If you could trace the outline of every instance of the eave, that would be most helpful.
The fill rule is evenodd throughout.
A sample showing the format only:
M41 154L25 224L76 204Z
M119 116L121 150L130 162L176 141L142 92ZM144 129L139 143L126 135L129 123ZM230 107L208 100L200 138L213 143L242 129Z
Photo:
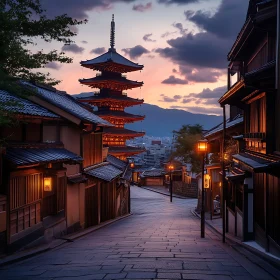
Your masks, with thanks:
M88 79L83 79L79 80L81 84L86 85L87 85L92 88L107 89L115 90L117 91L121 91L139 87L143 86L143 82L132 81L125 78L115 79L106 78L101 76L99 76L94 78Z

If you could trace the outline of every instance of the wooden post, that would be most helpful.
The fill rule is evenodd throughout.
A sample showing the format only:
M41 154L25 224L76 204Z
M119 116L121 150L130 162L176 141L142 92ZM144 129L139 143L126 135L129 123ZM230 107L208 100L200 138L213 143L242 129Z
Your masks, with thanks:
M223 232L222 237L223 235L223 243L225 243L225 239L226 223L225 214L226 216L226 193L225 186L226 188L225 176L226 178L225 169L225 162L224 158L225 148L226 127L226 120L225 105L223 105L223 133L222 152L222 172L223 176L222 181L222 196L223 200L222 205L222 209L223 213L222 214Z
M204 163L205 155L203 152L202 157L202 190L201 201L202 199L201 204L201 238L204 238L205 236L205 207L204 203L205 205L204 196Z
M275 87L277 91L276 97L275 108L276 108L275 113L275 121L276 143L276 150L280 152L280 132L279 128L280 122L280 109L279 111L280 103L280 0L277 0L277 20L276 39L276 59L275 78Z

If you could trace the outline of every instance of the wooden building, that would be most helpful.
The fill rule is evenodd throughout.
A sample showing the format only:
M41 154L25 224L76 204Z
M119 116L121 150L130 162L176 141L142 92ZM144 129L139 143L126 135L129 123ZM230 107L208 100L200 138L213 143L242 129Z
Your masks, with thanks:
M111 127L111 124L97 116L90 110L69 95L54 88L23 82L23 86L33 89L35 94L28 96L29 100L20 99L3 91L0 96L2 100L15 99L20 106L7 106L6 110L10 112L15 111L15 117L21 124L13 128L5 127L1 130L1 139L5 139L5 153L3 157L3 166L0 207L0 231L3 229L4 218L2 212L6 211L5 241L11 251L39 238L46 241L76 230L98 224L129 212L129 178L128 164L124 162L122 167L117 167L108 161L103 163L104 156L102 138L103 127Z
M280 205L279 201L280 193L280 154L279 121L279 55L280 51L279 40L279 30L277 30L277 19L279 24L280 15L276 0L267 1L251 0L249 6L246 20L228 55L229 64L228 73L228 91L220 98L219 102L222 106L229 105L238 107L244 111L244 132L240 135L239 140L243 145L237 154L233 155L234 165L232 174L228 174L228 179L232 181L235 191L228 189L227 204L229 208L232 202L242 208L240 215L242 219L242 240L250 240L254 239L268 251L280 255ZM237 82L231 84L232 76L237 77Z
M115 48L115 28L114 17L111 23L111 46L106 53L96 58L81 62L81 66L102 72L95 77L88 79L81 79L80 84L87 85L92 88L97 88L101 91L89 97L78 99L82 102L85 102L98 107L97 115L114 124L114 127L104 128L103 143L109 147L109 154L125 160L128 157L143 152L144 148L126 146L126 140L142 136L146 133L134 131L124 128L125 124L143 120L145 116L130 114L124 111L126 107L138 105L143 103L143 99L136 99L128 97L128 95L122 91L134 88L141 87L143 82L128 80L122 73L142 70L144 66L135 63L118 54Z

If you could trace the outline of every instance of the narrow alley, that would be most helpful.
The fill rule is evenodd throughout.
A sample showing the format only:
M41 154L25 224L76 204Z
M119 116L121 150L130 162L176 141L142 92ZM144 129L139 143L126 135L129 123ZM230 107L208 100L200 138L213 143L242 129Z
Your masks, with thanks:
M269 264L267 271L254 263L227 244L222 244L220 236L206 227L206 239L200 239L200 222L190 211L196 207L196 199L184 199L174 198L173 203L169 203L169 197L143 189L131 186L131 201L133 215L71 242L65 244L55 249L18 263L4 267L0 267L0 280L46 279L84 280L97 279L185 279L226 280L277 279L269 273Z

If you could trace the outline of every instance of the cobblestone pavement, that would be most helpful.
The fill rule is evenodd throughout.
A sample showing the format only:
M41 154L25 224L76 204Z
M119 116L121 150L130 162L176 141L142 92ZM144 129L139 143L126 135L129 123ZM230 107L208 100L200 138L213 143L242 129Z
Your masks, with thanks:
M174 198L173 203L169 203L169 197L140 188L132 187L132 207L133 215L116 223L110 225L56 249L21 262L0 268L0 280L36 279L43 280L55 279L76 280L109 279L181 279L226 280L277 279L264 269L250 261L247 257L233 249L229 244L223 244L220 237L207 228L205 240L200 238L200 221L189 212L196 206L196 199L183 200Z

